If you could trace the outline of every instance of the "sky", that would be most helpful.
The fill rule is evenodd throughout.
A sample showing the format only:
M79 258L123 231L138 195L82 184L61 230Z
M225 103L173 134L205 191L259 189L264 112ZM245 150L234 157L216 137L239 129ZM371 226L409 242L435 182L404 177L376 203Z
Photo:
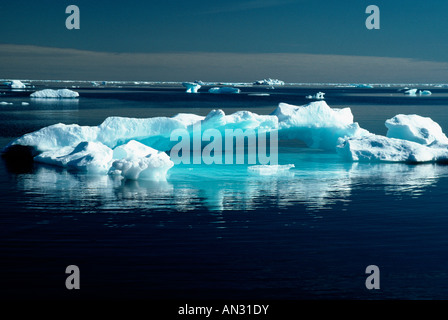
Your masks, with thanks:
M0 78L29 79L181 81L222 81L249 82L269 77L292 82L448 82L448 2L437 0L417 1L367 0L197 0L193 2L173 0L155 1L129 0L125 1L85 0L17 0L0 2ZM68 16L65 12L68 5L78 5L80 12L80 30L68 30L64 24ZM380 30L368 30L364 24L368 16L366 7L375 4L380 10Z

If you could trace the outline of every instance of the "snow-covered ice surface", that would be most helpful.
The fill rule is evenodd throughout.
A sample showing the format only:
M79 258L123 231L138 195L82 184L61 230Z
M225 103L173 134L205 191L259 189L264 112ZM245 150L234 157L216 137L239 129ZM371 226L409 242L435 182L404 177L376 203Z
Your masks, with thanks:
M69 89L60 89L56 90L52 89L46 89L38 91L37 91L31 94L30 97L33 98L44 98L55 99L74 98L78 98L79 96L78 92L73 91Z

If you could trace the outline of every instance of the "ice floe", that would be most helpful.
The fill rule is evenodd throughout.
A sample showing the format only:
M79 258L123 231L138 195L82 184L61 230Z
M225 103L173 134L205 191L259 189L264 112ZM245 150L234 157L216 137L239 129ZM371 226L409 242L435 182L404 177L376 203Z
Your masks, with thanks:
M79 97L79 93L68 89L60 89L56 90L50 89L46 89L38 91L37 91L31 94L30 97L33 98L45 98L54 99L77 98Z

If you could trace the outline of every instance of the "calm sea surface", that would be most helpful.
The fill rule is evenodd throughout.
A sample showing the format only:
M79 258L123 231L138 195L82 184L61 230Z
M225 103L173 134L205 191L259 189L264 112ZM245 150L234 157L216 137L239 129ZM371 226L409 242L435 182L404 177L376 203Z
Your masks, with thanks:
M0 297L5 298L55 298L236 299L448 299L448 166L429 164L416 165L346 163L333 153L304 148L300 143L280 141L279 164L295 164L287 174L272 176L248 175L247 167L235 165L208 166L180 165L170 169L167 182L117 181L108 176L93 176L40 165L29 168L14 168L0 160ZM1 89L0 102L13 103L0 105L0 143L2 147L19 136L55 123L98 125L108 116L140 117L171 116L181 112L205 115L213 109L223 109L227 115L240 109L268 115L282 102L300 105L310 102L304 96L321 91L326 92L326 102L333 108L350 107L359 126L378 134L386 134L385 120L401 113L430 116L448 133L448 89L430 88L434 95L427 97L408 97L394 88L284 87L273 90L262 87L243 87L239 95L186 94L181 86L149 86L78 88L81 96L77 101L30 100L27 93ZM77 264L81 273L81 290L67 291L65 267ZM366 268L369 264L380 267L380 290L366 290Z

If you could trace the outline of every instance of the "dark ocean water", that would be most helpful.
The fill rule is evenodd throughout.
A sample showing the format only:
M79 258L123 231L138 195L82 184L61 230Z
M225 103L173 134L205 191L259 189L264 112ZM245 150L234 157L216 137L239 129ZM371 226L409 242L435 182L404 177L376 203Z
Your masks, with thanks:
M17 168L0 160L0 297L5 298L89 298L192 299L444 299L448 298L448 209L448 165L364 164L342 162L336 154L304 148L294 142L280 142L279 164L295 163L295 168L288 174L264 177L248 175L246 168L239 166L177 166L171 169L167 182L117 181L108 176L100 177L39 165L26 168ZM58 102L29 100L28 93L1 90L0 101L14 103L0 106L0 141L2 146L24 134L58 122L97 126L108 116L144 117L171 116L183 112L205 115L212 109L222 109L228 114L238 110L248 110L261 114L269 114L282 102L300 105L308 103L304 95L326 91L326 101L332 108L349 107L360 126L374 133L386 134L384 121L399 113L429 116L448 131L448 89L430 88L434 95L427 97L409 97L393 88L284 87L273 90L261 87L246 87L240 95L186 94L182 87L156 86L78 88L81 97L78 101ZM77 265L81 272L81 290L69 291L65 286L67 265ZM367 290L365 268L377 264L381 273L379 290ZM254 95L268 92L269 96Z

